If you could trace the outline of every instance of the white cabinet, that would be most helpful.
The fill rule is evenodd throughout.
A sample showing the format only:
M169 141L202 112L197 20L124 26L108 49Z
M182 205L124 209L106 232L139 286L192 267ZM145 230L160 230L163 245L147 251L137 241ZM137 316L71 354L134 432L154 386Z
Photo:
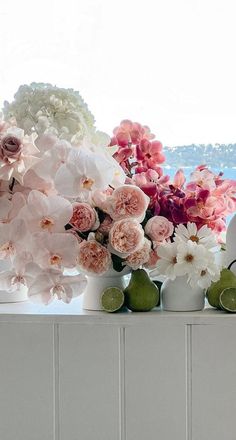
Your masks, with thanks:
M101 312L86 312L81 309L79 300L67 306L56 303L47 308L25 304L0 305L0 440L199 440L235 440L236 388L236 316L208 309L203 312L177 313L157 310L147 313L131 313L109 314Z
M0 440L53 440L54 424L53 394L54 390L53 371L53 326L48 324L43 325L32 323L0 323Z
M224 321L215 325L195 325L192 329L192 435L191 440L236 440L236 434L235 420L236 410L236 320L234 325L228 325Z
M127 440L159 440L184 440L186 437L186 383L185 340L185 325L168 325L159 323L157 318L156 324L149 326L134 326L126 329L126 345L125 360L126 370L125 374L126 402L126 416Z
M68 324L59 326L59 398L59 410L58 419L60 440L119 440L119 364L118 329L109 326L73 325Z

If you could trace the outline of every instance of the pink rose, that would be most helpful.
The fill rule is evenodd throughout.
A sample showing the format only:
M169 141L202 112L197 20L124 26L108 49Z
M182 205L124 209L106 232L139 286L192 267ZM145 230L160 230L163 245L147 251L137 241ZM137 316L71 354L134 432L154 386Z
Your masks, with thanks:
M74 203L73 206L73 214L71 219L69 223L74 227L80 231L85 232L93 229L95 225L96 221L96 211L89 204L85 203Z
M145 232L151 240L155 242L160 243L167 239L173 234L174 228L172 222L171 222L164 217L162 216L155 216L148 220L145 227Z
M83 238L80 237L77 232L74 228L73 228L66 230L66 233L73 234L71 235L75 236L79 244L80 243L84 241Z
M144 218L150 200L139 187L131 185L123 185L114 190L114 191L108 202L108 208L110 216L115 220L119 220L127 218L135 218L141 222Z
M145 265L146 268L150 270L150 269L154 269L155 268L157 263L160 258L157 254L156 251L156 250L151 249L149 254L149 258Z
M122 220L115 222L110 231L109 236L109 241L112 248L111 252L116 251L113 253L118 253L122 257L127 257L129 254L134 252L143 246L144 240L144 232L141 226L137 220L133 219L122 219Z
M150 251L151 247L151 243L149 240L145 239L145 241L142 247L133 253L132 253L126 258L125 263L127 265L133 269L134 270L136 270L142 267L142 265L143 265L148 262L149 258Z
M22 144L21 140L16 137L12 135L6 135L1 139L0 144L0 155L3 160L8 158L12 159L16 159L20 156L22 149Z
M84 241L79 245L78 264L79 269L85 272L102 275L110 268L112 262L110 253L107 248L106 248L96 241L94 240L90 240L88 241Z

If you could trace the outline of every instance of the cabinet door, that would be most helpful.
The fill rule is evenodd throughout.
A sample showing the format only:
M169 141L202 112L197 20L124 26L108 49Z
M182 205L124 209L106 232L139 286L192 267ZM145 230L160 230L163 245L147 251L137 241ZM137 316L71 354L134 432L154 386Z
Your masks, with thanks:
M61 325L59 328L59 396L60 400L59 409L59 426L60 440L119 440L119 338L118 340L119 329L105 325L76 325Z
M21 323L17 324L13 323L0 323L0 440L51 440L54 438L53 420L53 326L45 324Z
M155 326L141 326L127 328L125 342L125 363L126 415L126 440L134 440L173 440L182 440L186 438L186 390L185 329L185 325L173 326L168 319L168 324L162 325L156 321Z
M236 436L235 420L236 408L236 326L220 325L203 325L193 326L192 331L192 440L207 440L211 439L218 440L235 440Z

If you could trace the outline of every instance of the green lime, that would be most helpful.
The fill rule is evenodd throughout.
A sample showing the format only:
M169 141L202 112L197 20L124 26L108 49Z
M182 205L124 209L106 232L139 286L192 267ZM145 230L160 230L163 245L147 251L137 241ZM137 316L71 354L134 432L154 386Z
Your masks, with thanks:
M223 290L220 296L219 302L222 309L229 312L236 313L236 288L234 287L230 287Z
M118 310L123 306L124 302L124 294L122 290L116 287L109 287L103 291L101 299L101 303L104 310L108 312L114 312Z

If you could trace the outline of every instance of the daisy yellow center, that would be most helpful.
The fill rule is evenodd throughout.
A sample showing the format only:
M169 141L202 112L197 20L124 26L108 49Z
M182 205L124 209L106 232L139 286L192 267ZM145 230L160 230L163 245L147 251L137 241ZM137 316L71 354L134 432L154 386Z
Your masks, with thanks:
M40 222L40 227L45 230L50 229L54 224L54 222L52 218L48 217L43 217Z
M89 190L91 189L95 181L93 179L89 178L84 178L82 181L82 188Z
M191 235L189 239L193 242L199 243L197 242L199 242L199 238L195 235L192 235L192 237Z
M50 258L50 264L53 265L60 265L62 261L62 258L58 255L52 255Z
M188 263L190 263L194 260L194 256L190 254L187 254L185 257L185 261Z

